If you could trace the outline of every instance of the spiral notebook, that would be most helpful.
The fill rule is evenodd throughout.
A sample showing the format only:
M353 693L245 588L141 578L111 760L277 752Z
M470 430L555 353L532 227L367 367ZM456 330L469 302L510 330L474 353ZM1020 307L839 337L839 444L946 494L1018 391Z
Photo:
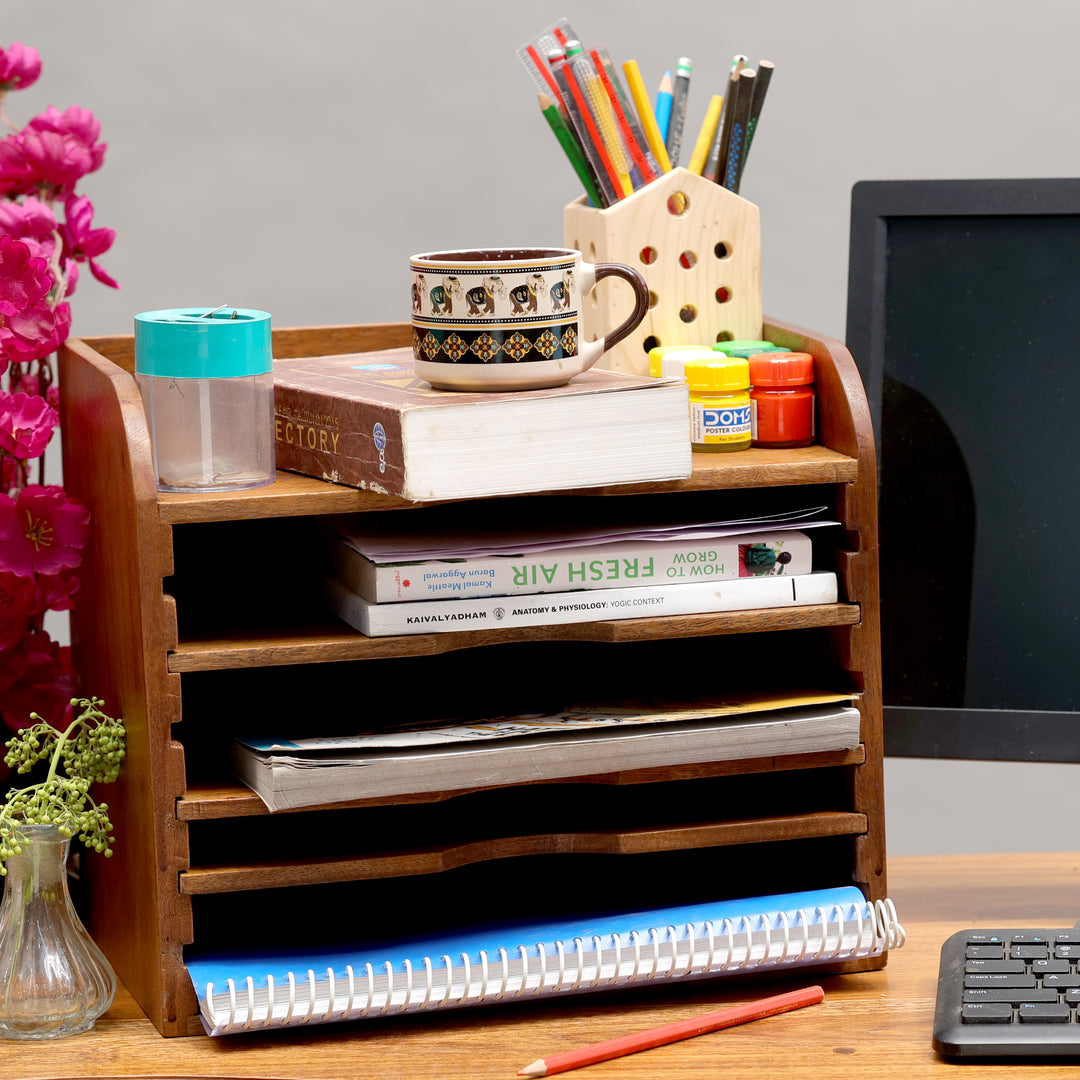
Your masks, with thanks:
M199 999L202 1024L211 1035L528 1000L644 984L714 977L746 970L764 971L786 967L810 967L881 954L902 944L905 936L890 900L867 902L857 887L836 888L607 915L578 921L513 924L454 935L299 954L272 952L186 956L187 967Z

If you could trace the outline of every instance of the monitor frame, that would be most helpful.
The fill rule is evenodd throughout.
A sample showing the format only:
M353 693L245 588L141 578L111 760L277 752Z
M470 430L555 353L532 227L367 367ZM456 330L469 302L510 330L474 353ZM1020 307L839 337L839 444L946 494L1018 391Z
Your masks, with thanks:
M886 364L886 297L889 221L909 217L928 218L1054 216L1080 217L1080 178L1036 178L1028 179L928 180L873 180L857 182L852 188L849 249L846 343L863 377L877 444L880 448L883 386ZM885 754L890 756L1019 761L1080 762L1080 712L1035 710L957 708L888 705L884 704Z

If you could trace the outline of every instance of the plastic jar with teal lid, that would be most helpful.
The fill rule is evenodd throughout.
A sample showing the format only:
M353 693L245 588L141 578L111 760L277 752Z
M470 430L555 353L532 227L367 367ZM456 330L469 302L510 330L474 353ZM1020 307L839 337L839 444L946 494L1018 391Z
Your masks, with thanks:
M159 490L168 492L237 490L272 483L275 478L274 428L274 387L270 315L264 311L227 307L146 311L135 316L135 378L143 399Z
M684 368L689 390L691 446L693 451L728 452L748 449L751 442L751 407L748 363L744 358L721 357L715 359L690 362Z

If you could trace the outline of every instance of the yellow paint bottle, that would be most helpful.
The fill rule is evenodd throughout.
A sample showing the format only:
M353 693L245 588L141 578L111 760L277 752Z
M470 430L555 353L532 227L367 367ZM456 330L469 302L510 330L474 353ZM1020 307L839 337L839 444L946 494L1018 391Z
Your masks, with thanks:
M688 362L684 369L689 389L691 446L693 451L726 452L748 449L751 444L751 401L749 391L749 370L747 359L719 357L713 360Z

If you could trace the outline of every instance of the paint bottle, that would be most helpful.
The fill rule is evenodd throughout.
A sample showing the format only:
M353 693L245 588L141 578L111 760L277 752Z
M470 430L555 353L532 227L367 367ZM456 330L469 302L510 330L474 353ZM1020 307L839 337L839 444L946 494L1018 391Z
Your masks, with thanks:
M784 352L788 351L786 347L776 345L770 342L762 340L734 340L730 341L720 341L712 345L712 349L730 356L745 358L761 353L772 352Z
M751 402L749 394L749 371L747 359L718 356L716 360L697 360L686 364L684 370L689 389L691 446L693 451L726 452L748 449L751 443Z
M815 441L815 422L814 360L810 354L797 352L772 352L754 355L748 359L752 408L752 445L756 447L789 448L808 446Z
M684 377L684 368L687 363L700 360L710 361L717 358L709 345L671 345L669 346L657 346L649 350L649 374L653 377Z

